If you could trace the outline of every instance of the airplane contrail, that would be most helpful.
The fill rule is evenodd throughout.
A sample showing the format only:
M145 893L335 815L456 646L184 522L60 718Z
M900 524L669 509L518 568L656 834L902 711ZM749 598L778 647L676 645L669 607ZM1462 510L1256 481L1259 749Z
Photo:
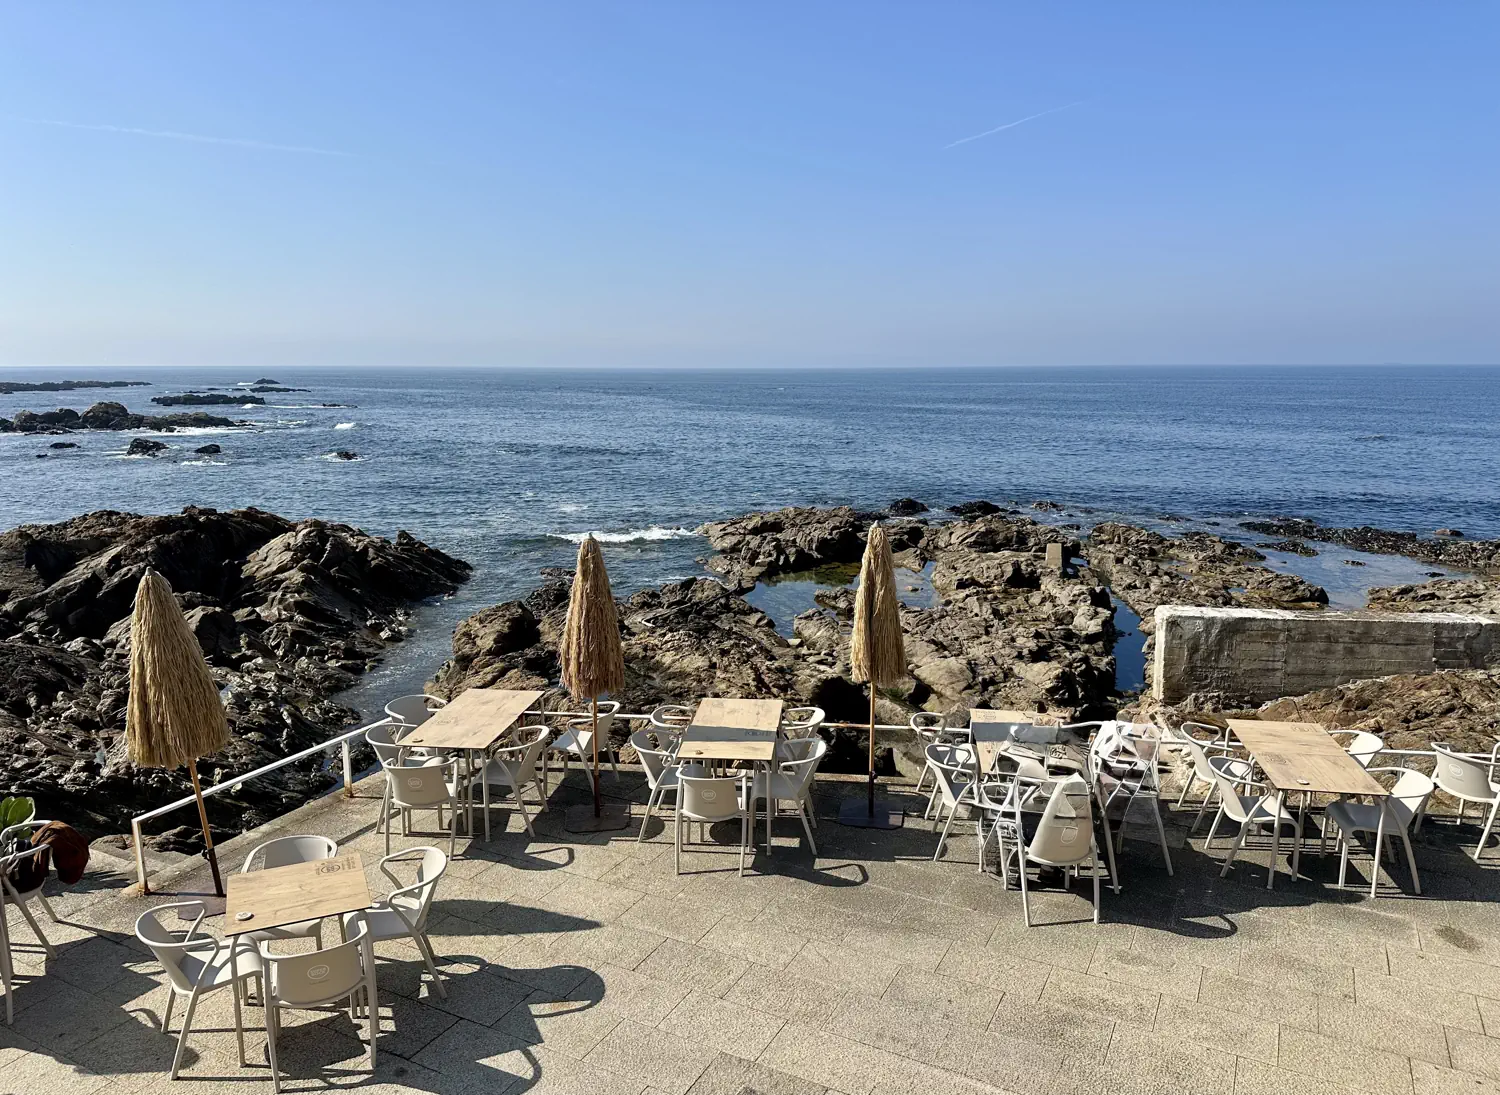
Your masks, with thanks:
M25 124L141 136L164 139L233 146L261 150L341 157L348 157L354 154L343 151L310 146L290 145L246 139L213 136L166 130L159 130L103 124L80 123L53 119L19 118Z
M967 137L962 138L942 147L944 151L1015 127L1036 119L1081 105L1089 100L1080 100L1068 104L1048 109Z

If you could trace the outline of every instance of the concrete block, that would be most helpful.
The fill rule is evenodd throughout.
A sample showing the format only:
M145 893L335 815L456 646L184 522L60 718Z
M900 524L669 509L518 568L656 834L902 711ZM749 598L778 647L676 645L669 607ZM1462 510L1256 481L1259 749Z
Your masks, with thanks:
M1175 703L1193 692L1215 691L1247 703L1259 703L1356 680L1401 673L1424 673L1447 669L1478 669L1500 667L1500 618L1456 613L1402 613L1363 611L1303 611L1161 605L1156 611L1153 697Z

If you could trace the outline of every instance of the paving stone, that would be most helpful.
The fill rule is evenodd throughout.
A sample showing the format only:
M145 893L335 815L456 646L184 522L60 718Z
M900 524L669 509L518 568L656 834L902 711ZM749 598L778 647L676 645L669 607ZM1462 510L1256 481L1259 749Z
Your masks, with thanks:
M1450 1063L1446 1030L1440 1023L1407 1010L1394 1010L1361 1001L1353 1005L1345 1001L1319 998L1319 1032L1342 1041L1387 1051L1446 1067Z
M792 963L805 945L805 938L764 922L724 916L697 942L704 948L733 956L758 965L781 969Z
M1500 1091L1500 1082L1488 1080L1475 1075L1437 1066L1421 1061L1412 1061L1415 1095L1494 1095Z
M1114 1031L1115 1021L1044 1000L1016 1004L1007 998L998 1007L988 1028L991 1032L1021 1039L1063 1052L1072 1057L1102 1061L1107 1053Z
M1368 1093L1388 1093L1392 1095L1406 1095L1412 1091L1412 1075L1409 1060L1404 1057L1292 1027L1282 1026L1280 1033L1278 1063L1280 1067L1334 1083L1342 1083Z
M1030 1095L1048 1091L1064 1066L1066 1054L1024 1038L993 1032L980 1033L968 1030L951 1030L933 1062L938 1067L999 1089Z
M1488 1037L1477 1033L1449 1028L1448 1039L1452 1067L1460 1072L1471 1073L1492 1081L1500 1081L1500 1039Z
M752 1060L760 1055L785 1023L786 1019L699 993L689 993L674 1010L660 1019L659 1025L661 1029L741 1058Z
M876 998L882 995L901 968L901 962L895 957L879 955L870 951L857 951L816 940L808 942L799 953L796 964L797 972L805 977Z
M854 1095L870 1095L880 1075L902 1075L902 1059L882 1050L799 1023L788 1022L758 1059L761 1065L808 1081Z
M1500 1000L1500 967L1477 961L1400 947L1392 946L1387 948L1391 976L1427 985L1455 988L1494 1000Z
M1483 1032L1492 1037L1500 1037L1500 1001L1493 1000L1486 998L1478 998L1477 1005L1481 1015L1483 1027Z
M851 923L839 941L841 946L849 950L870 954L897 964L931 971L936 969L946 952L953 944L951 940L900 928L892 925L861 922Z
M952 1029L949 1024L935 1017L925 1017L907 1010L895 1007L870 997L851 993L845 1000L832 1020L825 1024L825 1029L835 1031L842 1036L897 1055L928 1062L934 1061Z
M646 929L657 934L689 943L698 943L725 915L718 906L683 897L668 898L655 895L645 895L621 918L623 923Z
M677 940L667 939L645 960L637 967L638 972L655 979L684 986L690 990L713 996L721 996L749 969L749 964L741 959Z
M1413 981L1407 978L1378 975L1361 970L1355 970L1356 998L1360 1010L1370 1007L1413 1016L1444 1025L1480 1032L1484 1029L1479 999L1461 990L1461 985L1431 985ZM1499 1007L1500 1002L1490 1002Z
M1229 1093L1234 1089L1236 1060L1234 1055L1198 1045L1185 1045L1176 1037L1158 1035L1127 1024L1118 1024L1105 1062L1130 1071L1136 1084L1143 1082L1157 1089L1175 1092Z
M493 1024L495 1028L512 1035L527 1045L545 1045L551 1052L582 1060L627 1016L626 1012L602 1000L588 999L559 999L535 992L513 1007Z
M1197 1000L1202 971L1202 967L1195 962L1182 960L1165 960L1139 951L1100 946L1096 951L1088 972L1093 975L1189 1000Z
M821 1025L831 1020L847 995L844 989L802 976L794 969L778 970L760 966L751 966L723 995L724 1000L804 1024Z
M1283 1068L1241 1058L1237 1063L1234 1095L1343 1095L1361 1095L1356 1089Z
M641 1078L670 1095L685 1095L717 1055L718 1050L662 1030L627 1020L620 1023L585 1059L587 1063L614 1070L624 1075Z
M755 1062L721 1052L715 1057L689 1091L689 1095L741 1095L748 1090L759 1095L822 1095L827 1090L823 1086L789 1074L780 1072Z
M1277 1062L1278 1030L1275 1022L1254 1018L1238 1012L1221 1010L1195 1002L1187 1002L1175 997L1163 996L1157 1013L1155 1030L1161 1036L1189 1041L1215 1050L1272 1065Z
M1129 1023L1148 1029L1153 1028L1160 996L1157 992L1058 968L1053 970L1042 994L1043 1000L1117 1022Z
M1052 971L1052 966L988 947L976 947L958 943L946 952L936 974L1002 991L1010 1002L1038 1000Z
M947 976L922 970L902 968L887 988L882 1000L891 1005L945 1022L958 1023L983 1029L987 1028L1004 994L1000 991Z
M1318 996L1293 988L1265 984L1205 966L1198 998L1200 1003L1217 1009L1245 1014L1253 1018L1274 1017L1278 1023L1315 1031L1318 1026Z

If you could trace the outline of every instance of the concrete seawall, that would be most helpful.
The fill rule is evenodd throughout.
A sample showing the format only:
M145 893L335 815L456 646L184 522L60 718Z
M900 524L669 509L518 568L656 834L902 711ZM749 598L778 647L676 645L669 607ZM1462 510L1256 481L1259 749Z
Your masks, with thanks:
M1195 692L1216 692L1252 704L1332 686L1348 681L1395 674L1500 667L1500 618L1456 613L1400 613L1361 611L1303 611L1176 606L1157 607L1152 692L1162 702L1174 703Z

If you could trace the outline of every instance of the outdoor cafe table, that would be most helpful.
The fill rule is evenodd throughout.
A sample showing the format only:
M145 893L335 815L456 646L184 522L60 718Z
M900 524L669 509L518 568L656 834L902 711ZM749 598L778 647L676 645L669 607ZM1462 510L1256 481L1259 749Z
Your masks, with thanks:
M700 701L690 725L684 729L676 754L679 763L686 761L750 762L754 766L765 765L768 777L774 762L782 709L782 700L769 700L709 698ZM767 819L767 851L770 851L773 803L768 802Z
M411 734L401 740L400 746L462 751L465 757L466 775L461 781L468 835L473 836L472 809L473 804L472 787L475 753L487 750L508 733L524 712L539 701L543 693L539 690L523 690L470 688L436 711ZM490 812L485 811L485 840L490 840Z
M367 909L372 903L360 853L348 852L331 858L230 875L227 880L224 935L230 938L231 984L237 983L237 953L243 945L240 935ZM243 1027L240 1014L239 991L234 990L236 1032L244 1062Z
M1376 848L1383 844L1388 791L1318 723L1261 721L1254 719L1228 719L1227 726L1251 754L1276 792L1276 816L1280 815L1288 795L1299 795L1299 826L1304 816L1311 794L1363 796L1375 799L1381 807L1377 829ZM1273 827L1272 859L1267 888L1273 887L1279 853L1280 823ZM1294 880L1299 876L1301 841L1297 841L1292 855L1291 875ZM1379 867L1378 859L1372 871L1371 896L1375 896Z

